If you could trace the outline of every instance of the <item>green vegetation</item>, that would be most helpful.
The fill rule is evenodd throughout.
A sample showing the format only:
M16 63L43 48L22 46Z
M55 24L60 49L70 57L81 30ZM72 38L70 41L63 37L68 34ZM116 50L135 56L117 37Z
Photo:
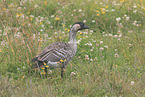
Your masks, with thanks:
M43 0L2 0L0 3L0 69L0 96L5 97L18 97L22 96L31 97L39 96L50 97L58 96L71 97L81 96L98 97L143 97L145 94L145 81L144 83L145 75L145 6L145 0L74 0L51 0L47 1ZM46 79L43 68L41 70L42 78L39 71L32 68L34 64L30 60L42 51L46 46L54 42L59 41L68 42L68 33L71 25L80 20L92 29L77 32L78 48L77 54L69 64L65 72L65 78L61 79L60 76L60 69L48 70L50 71Z

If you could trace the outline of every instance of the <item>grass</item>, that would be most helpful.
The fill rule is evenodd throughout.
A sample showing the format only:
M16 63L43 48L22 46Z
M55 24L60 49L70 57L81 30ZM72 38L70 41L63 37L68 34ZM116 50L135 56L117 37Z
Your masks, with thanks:
M9 1L3 0L0 4L0 40L1 44L0 49L0 94L2 97L7 96L19 97L20 96L51 96L49 97L58 96L63 96L72 97L81 96L98 97L102 96L125 97L143 97L145 94L145 83L144 85L145 72L144 74L145 69L144 64L145 66L145 37L145 19L144 21L145 15L145 2L142 0L110 0L106 1L98 0L84 0L80 1L68 0L69 1L63 0L51 0L47 1L43 0L15 0ZM42 78L40 75L38 70L33 70L32 66L34 65L30 60L42 51L46 46L56 41L68 41L68 33L71 25L78 21L82 21L92 29L79 31L77 35L78 45L78 50L76 55L67 67L65 71L65 78L61 79L60 76L60 69L56 69L50 70L47 78L45 78L45 74L43 74L43 70L41 70L42 74Z

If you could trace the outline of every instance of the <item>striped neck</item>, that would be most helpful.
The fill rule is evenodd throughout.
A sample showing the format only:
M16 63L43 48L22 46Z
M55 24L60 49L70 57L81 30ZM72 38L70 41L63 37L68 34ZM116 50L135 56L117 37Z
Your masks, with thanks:
M70 32L69 33L69 43L76 44L76 34L78 30L74 30L74 28L71 28Z
M77 48L77 47L76 34L78 30L76 30L73 28L72 27L69 33L69 42L68 42L71 46L74 52L74 56L76 54Z

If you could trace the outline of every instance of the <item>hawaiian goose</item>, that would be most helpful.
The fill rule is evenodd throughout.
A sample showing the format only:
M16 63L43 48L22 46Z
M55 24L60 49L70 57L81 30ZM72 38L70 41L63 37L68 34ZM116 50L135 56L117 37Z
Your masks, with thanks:
M35 67L39 65L40 66L45 66L45 71L47 74L47 68L53 69L54 68L61 68L61 75L62 79L63 77L64 70L67 65L75 55L77 50L76 32L77 34L78 30L89 29L89 27L85 25L85 24L81 22L78 22L73 25L72 26L69 33L69 42L67 43L61 42L57 42L53 43L48 46L38 55L34 58L33 57L32 61L37 61L36 65L35 66Z

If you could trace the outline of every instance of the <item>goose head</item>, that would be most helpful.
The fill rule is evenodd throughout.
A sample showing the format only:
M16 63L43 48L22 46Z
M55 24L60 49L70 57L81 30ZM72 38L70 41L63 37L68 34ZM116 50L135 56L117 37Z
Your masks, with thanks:
M69 43L76 43L76 34L79 30L88 29L90 28L87 26L82 22L77 22L73 24L70 30L69 35Z
M71 30L74 30L75 32L79 30L88 29L90 28L87 26L82 22L77 22L73 24L71 28Z

